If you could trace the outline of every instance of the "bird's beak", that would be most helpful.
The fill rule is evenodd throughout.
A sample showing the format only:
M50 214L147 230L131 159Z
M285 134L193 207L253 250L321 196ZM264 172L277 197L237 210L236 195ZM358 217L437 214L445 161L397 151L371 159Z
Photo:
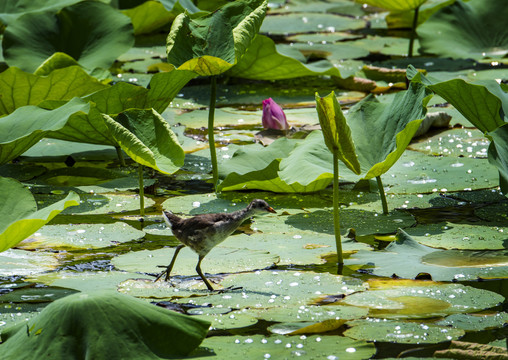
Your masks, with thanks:
M272 207L268 207L267 210L267 211L272 213L276 213L276 212Z

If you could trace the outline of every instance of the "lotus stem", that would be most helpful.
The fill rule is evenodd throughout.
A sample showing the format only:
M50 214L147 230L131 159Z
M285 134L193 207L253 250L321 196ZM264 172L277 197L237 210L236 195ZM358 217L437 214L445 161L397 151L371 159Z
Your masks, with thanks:
M142 164L138 164L139 186L140 207L140 214L141 216L145 216L145 212L144 210L145 206L144 201L144 190L143 171L143 166Z
M344 263L342 249L340 230L339 205L339 183L338 150L334 149L333 154L333 204L334 230L336 245L338 260L338 274L341 275Z
M126 166L125 159L124 159L122 151L120 146L115 146L116 152L117 152L117 156L119 160L121 167L125 167Z
M410 39L408 53L408 57L411 58L413 57L413 53L414 41L416 37L416 28L418 24L418 19L419 7L416 7L414 11L413 23L412 25Z
M209 104L208 130L208 138L211 158L212 166L213 185L214 191L216 191L218 180L218 169L214 136L214 118L216 98L216 76L212 76L211 79L210 106Z
M383 212L383 214L387 215L389 213L388 208L386 197L383 184L380 176L377 176L376 178L379 191L382 204Z

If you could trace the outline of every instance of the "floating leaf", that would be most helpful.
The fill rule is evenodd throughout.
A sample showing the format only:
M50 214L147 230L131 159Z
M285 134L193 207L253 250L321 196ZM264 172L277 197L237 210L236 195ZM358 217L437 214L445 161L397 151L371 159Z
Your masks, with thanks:
M210 337L204 340L202 345L214 351L194 358L201 360L209 358L212 354L219 359L240 358L247 360L268 358L279 359L291 358L296 356L300 359L314 359L316 354L323 354L323 358L334 359L345 358L353 360L369 358L375 354L376 350L373 344L362 341L356 341L346 337L336 336L319 336L315 335L302 338L301 336L273 336L267 337L260 335L254 335L250 336L220 336Z
M59 263L55 255L51 253L32 252L21 250L10 249L0 253L0 273L4 276L32 276L36 274L54 270L58 267Z
M447 250L437 250L420 244L415 241L403 230L399 230L397 234L397 240L389 244L384 251L359 251L346 261L349 264L371 264L373 273L380 276L391 276L395 274L400 277L407 278L414 278L420 273L429 273L435 281L468 280L474 280L478 278L508 278L508 256L506 250L489 252L483 251Z
M354 306L365 307L369 309L369 317L392 319L411 319L439 317L459 313L471 313L495 306L504 300L502 296L489 291L466 286L460 284L438 283L430 281L408 280L391 280L369 280L369 291L360 292L350 295L343 299L341 303Z
M49 357L57 359L75 358L84 351L93 358L108 357L120 357L124 359L131 359L165 357L181 357L186 355L198 346L207 334L210 323L160 308L134 298L113 292L103 291L70 295L47 306L41 313L24 324L6 329L2 333L2 355L8 358L25 359L35 356L39 358ZM104 313L108 314L109 321L105 321ZM97 341L98 332L100 336L103 341Z
M118 56L134 45L134 36L130 19L102 2L90 1L84 1L64 8L55 13L52 11L27 13L8 26L5 32L2 44L5 60L11 66L16 66L26 71L33 72L44 61L55 52L63 52L71 56L88 69L99 67L108 68Z
M460 338L466 333L462 330L458 329L452 329L445 327L431 324L395 321L388 321L381 319L369 319L367 320L357 320L347 323L352 327L344 332L345 335L358 340L366 340L380 342L388 342L410 344L430 344L444 342Z
M419 7L428 0L406 0L402 1L398 0L361 0L361 2L372 6L386 9L390 11L406 11L413 10Z
M141 239L145 233L124 223L117 222L112 224L48 225L18 245L18 248L29 250L41 249L68 250L100 248L111 246L116 244Z

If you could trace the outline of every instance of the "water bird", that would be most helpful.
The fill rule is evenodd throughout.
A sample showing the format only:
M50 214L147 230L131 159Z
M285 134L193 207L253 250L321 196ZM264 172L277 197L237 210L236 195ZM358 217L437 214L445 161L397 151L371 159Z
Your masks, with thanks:
M246 208L230 213L216 213L202 214L189 218L182 218L169 211L163 211L162 215L166 223L171 229L175 237L182 243L175 248L175 252L169 266L160 266L167 268L157 276L156 281L166 274L165 281L168 281L177 256L179 252L183 247L188 246L198 254L198 261L196 267L197 272L209 290L214 292L213 288L202 272L201 267L201 263L204 257L217 245L223 241L237 229L245 220L258 213L264 212L277 213L265 200L259 199L254 199Z

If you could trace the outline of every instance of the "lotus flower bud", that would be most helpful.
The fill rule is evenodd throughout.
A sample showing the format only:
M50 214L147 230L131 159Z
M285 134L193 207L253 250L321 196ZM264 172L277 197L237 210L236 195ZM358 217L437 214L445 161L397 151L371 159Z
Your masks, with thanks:
M262 101L263 105L262 124L265 129L289 130L289 126L285 114L280 106L270 98Z

